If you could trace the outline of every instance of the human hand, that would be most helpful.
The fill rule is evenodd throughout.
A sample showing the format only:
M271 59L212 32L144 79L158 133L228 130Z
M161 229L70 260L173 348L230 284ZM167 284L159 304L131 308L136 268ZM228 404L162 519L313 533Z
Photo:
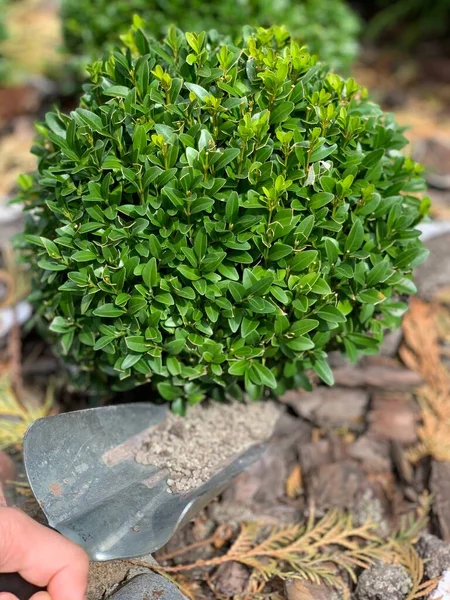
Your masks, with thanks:
M19 510L14 508L0 508L0 573L18 573L27 581L39 587L47 588L48 592L40 592L32 596L32 600L85 600L89 565L88 557L80 547L57 533L39 524ZM9 593L3 593L0 588L0 600L17 600L15 596Z

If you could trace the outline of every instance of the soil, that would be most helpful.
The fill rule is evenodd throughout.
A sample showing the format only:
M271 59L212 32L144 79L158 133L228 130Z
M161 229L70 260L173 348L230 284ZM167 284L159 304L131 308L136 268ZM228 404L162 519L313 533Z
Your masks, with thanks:
M186 417L181 417L171 412L163 423L149 429L147 437L136 455L136 461L142 464L150 464L170 470L167 483L171 492L184 493L202 485L235 457L254 445L269 439L280 414L278 407L272 401L262 403L203 403L190 408Z

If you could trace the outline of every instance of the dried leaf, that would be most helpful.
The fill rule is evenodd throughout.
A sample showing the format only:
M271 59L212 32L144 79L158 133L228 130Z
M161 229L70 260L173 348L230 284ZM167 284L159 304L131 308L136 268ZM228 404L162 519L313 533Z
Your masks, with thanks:
M286 493L289 499L293 499L299 496L301 492L303 485L302 471L300 466L298 463L292 470L286 481Z

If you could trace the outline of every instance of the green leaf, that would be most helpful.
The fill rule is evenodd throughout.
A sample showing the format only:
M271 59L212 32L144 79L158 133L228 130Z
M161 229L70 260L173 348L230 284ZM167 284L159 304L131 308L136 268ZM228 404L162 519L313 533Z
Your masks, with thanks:
M180 363L175 356L170 356L167 358L166 365L169 372L171 376L176 376L181 374L181 365Z
M332 371L326 360L322 359L314 361L313 365L313 369L317 374L323 382L330 386L334 385L334 379Z
M214 198L202 197L193 201L190 207L190 213L195 214L204 211L208 212L214 205Z
M226 208L225 212L226 218L228 223L235 223L238 217L239 213L239 197L236 191L229 192L228 198L226 202Z
M83 108L77 108L76 112L79 116L81 120L84 124L89 126L92 130L99 133L103 133L104 127L102 120L98 115L91 111Z
M95 344L93 348L96 351L100 350L104 348L114 341L115 337L111 335L109 336L103 336L98 339Z
M316 281L312 286L311 290L315 293L319 294L320 295L327 295L332 293L332 291L330 287L326 281L322 278L320 278L316 280Z
M152 257L147 263L142 271L142 277L145 284L150 289L156 286L158 282L158 276L156 258Z
M337 260L339 256L339 252L340 250L338 242L332 238L327 237L322 239L324 239L325 247L327 258L330 264L334 264Z
M298 336L308 332L318 327L319 323L320 322L315 319L304 318L298 321L297 321L289 328L289 332Z
M243 376L246 371L249 365L248 361L246 360L241 360L236 362L232 362L228 370L228 373L235 376Z
M241 330L242 338L245 338L257 329L259 324L258 321L249 319L245 317L243 318L241 325Z
M286 344L288 347L296 352L301 352L313 349L315 345L313 341L309 338L305 336L300 336L288 341Z
M200 100L205 101L206 98L211 95L208 91L201 86L197 84L189 82L185 82L184 84L187 89L191 92L195 94Z
M182 265L178 265L177 269L185 278L190 280L191 281L195 281L200 279L200 276L193 268Z
M333 200L334 194L327 192L318 192L320 193L313 194L311 198L310 207L311 209L316 210L324 206Z
M257 362L253 362L250 370L255 374L258 381L254 383L275 389L277 386L277 382L275 377L269 368Z
M322 160L327 157L334 152L337 148L337 144L334 144L330 146L327 146L324 144L318 148L311 153L310 157L310 161L311 163Z
M283 122L287 120L287 119L294 109L295 106L293 102L287 101L283 101L276 105L275 108L271 111L270 118L270 123L275 124Z
M326 321L332 323L342 323L346 322L346 317L340 312L338 308L333 306L329 305L324 307L323 307L317 312L317 316Z
M128 354L124 359L121 365L121 369L125 371L127 370L136 364L140 360L141 356L140 354Z
M240 150L237 148L229 148L222 151L218 159L214 164L214 168L215 172L217 172L233 161L240 154Z
M71 330L75 329L75 325L69 322L65 319L63 317L57 316L52 321L50 324L49 329L54 332L59 333L66 333Z
M385 261L381 261L372 268L366 275L366 282L369 287L374 286L381 282L383 282L387 279L391 272L390 266L389 262Z
M134 130L133 135L133 149L138 155L142 154L146 150L147 144L147 136L145 127L142 125L137 125Z
M364 290L359 293L357 297L358 300L363 303L375 305L381 303L386 299L385 295L381 292L374 289L369 290Z
M293 252L293 248L285 243L277 242L270 248L268 258L273 261L277 261L283 258L292 254Z
M349 254L354 252L358 250L361 246L363 242L364 238L364 229L362 224L360 220L356 219L350 231L344 246L344 251Z
M270 274L263 277L254 283L249 289L247 295L250 296L262 296L268 291L272 284L274 280L274 275Z
M429 250L423 247L416 247L405 250L399 254L395 260L395 263L398 268L408 268L412 269L418 266L426 260L429 255Z
M168 401L173 401L180 397L181 393L181 390L167 382L159 382L157 386L158 391L162 398Z
M180 354L185 347L186 345L186 340L183 338L180 339L172 340L165 345L165 348L169 354L174 355Z
M113 318L118 317L125 313L124 310L115 306L111 303L107 303L95 309L93 312L94 316L103 317Z
M126 98L128 95L130 91L130 89L125 86L119 85L113 85L104 90L103 93L105 96L114 97Z
M90 262L97 258L97 256L94 252L87 250L81 250L74 253L71 258L77 262Z
M149 349L150 345L143 336L130 336L125 338L125 342L127 347L131 350L138 353L145 353Z
M298 272L304 270L312 263L317 259L318 254L317 250L307 250L296 253L293 259L289 262L290 269L294 272Z

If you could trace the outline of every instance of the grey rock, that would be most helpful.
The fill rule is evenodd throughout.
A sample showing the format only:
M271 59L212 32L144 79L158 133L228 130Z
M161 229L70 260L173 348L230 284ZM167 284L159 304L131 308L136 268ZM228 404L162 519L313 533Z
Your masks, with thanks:
M426 262L419 267L415 272L414 280L418 288L418 295L423 299L428 300L432 299L440 288L450 285L450 261L445 259L448 255L450 244L450 233L449 233L430 239L425 242L426 247L430 250L430 254Z
M430 490L434 498L434 504L433 509L439 529L439 533L443 540L450 543L450 463L433 460L432 465L430 483Z
M250 572L249 568L238 562L229 562L219 566L212 579L215 592L219 597L232 598L239 596L245 592L250 576Z
M417 551L421 558L425 560L425 573L428 579L433 579L441 576L446 570L450 569L450 545L445 543L434 535L427 533L421 534L421 536L416 546Z
M369 403L369 395L367 391L362 389L352 389L336 386L331 388L323 386L319 386L311 392L305 392L293 390L284 394L280 400L293 408L297 414L321 427L339 427L344 426L355 427L360 423Z
M170 600L187 600L186 596L184 596L174 584L162 576L155 573L150 573L143 575L139 575L128 582L112 595L108 600L141 600L145 599Z
M396 329L398 330L388 332L384 335L384 339L380 349L380 353L382 356L393 357L397 355L399 347L402 341L403 335L402 329Z
M412 586L412 580L405 568L399 565L395 565L379 564L364 571L359 578L356 591L356 596L357 600L404 600L407 596Z

